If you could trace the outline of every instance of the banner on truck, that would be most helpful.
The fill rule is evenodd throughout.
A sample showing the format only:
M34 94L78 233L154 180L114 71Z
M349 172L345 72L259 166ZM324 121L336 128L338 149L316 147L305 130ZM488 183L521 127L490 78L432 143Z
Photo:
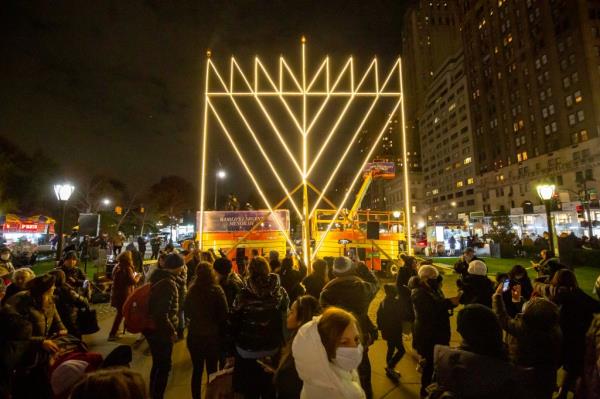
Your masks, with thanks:
M205 233L212 232L235 232L250 231L255 224L260 223L254 230L258 232L279 231L281 226L288 232L290 228L289 210L275 210L272 214L267 210L259 210L257 211L205 211L203 228ZM200 212L198 212L197 218L198 226L200 219ZM276 221L279 220L279 225Z

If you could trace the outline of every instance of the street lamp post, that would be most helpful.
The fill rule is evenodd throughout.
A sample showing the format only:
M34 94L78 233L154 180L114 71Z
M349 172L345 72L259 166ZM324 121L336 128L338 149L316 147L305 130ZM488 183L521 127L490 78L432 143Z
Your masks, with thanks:
M551 214L551 201L554 195L555 191L555 185L551 184L541 184L537 186L537 191L539 196L544 202L547 220L549 239L549 249L554 252L555 248L554 243L554 235L552 219Z
M66 205L73 192L75 188L74 186L68 183L61 184L54 184L54 190L55 194L58 200L61 204L61 220L58 231L58 240L56 254L56 260L59 261L61 257L62 253L63 245L63 236L65 219Z
M217 210L218 187L218 183L220 179L221 180L225 179L227 175L224 169L219 169L216 174L215 178L214 203L214 210Z

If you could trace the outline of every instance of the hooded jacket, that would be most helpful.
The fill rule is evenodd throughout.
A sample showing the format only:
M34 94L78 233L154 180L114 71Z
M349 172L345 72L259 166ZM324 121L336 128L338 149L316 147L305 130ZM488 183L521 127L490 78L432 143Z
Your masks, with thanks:
M292 351L298 373L303 382L303 386L300 399L315 399L319 398L334 399L362 399L366 397L361 387L356 370L349 372L338 367L329 360L318 331L319 316L302 326L299 330L292 344Z
M257 358L274 354L279 350L283 342L283 336L284 322L289 304L289 300L287 294L280 284L278 275L271 273L271 274L248 279L246 285L240 292L234 302L231 317L231 329L235 346L242 357L249 358Z
M179 309L179 301L178 286L176 276L168 271L160 269L156 269L151 276L150 281L153 285L151 291L149 301L150 314L155 323L156 328L152 333L169 338L176 334L177 330Z

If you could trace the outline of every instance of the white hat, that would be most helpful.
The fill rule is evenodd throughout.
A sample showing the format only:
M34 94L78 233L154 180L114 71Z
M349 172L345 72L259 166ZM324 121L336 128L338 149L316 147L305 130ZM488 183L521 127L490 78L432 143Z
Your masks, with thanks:
M67 360L58 366L53 372L50 379L51 386L54 393L57 396L62 394L73 388L76 383L84 376L89 363L81 360Z
M418 271L418 275L420 279L434 279L438 277L439 273L435 266L429 265L426 264L419 267Z
M333 272L336 274L342 274L347 272L351 270L352 266L352 262L350 258L346 257L337 257L334 261L333 268Z
M487 274L487 267L485 263L483 261L479 260L474 260L469 263L468 270L467 270L469 274L473 275L486 276Z

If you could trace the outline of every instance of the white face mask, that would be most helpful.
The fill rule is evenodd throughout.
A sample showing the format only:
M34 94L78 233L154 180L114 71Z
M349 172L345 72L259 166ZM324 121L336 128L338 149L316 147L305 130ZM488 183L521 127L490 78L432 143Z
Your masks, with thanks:
M359 346L353 348L349 347L339 347L336 351L336 356L334 360L333 358L333 363L339 367L347 371L351 371L356 369L360 364L362 360L363 356L363 348L361 344L357 345Z
M0 257L2 260L7 261L10 259L10 254L2 254Z

